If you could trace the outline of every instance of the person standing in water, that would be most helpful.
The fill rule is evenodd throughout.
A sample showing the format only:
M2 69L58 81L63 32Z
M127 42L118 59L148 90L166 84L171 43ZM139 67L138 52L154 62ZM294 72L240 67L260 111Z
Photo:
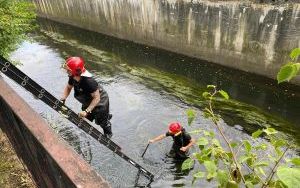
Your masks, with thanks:
M173 143L172 148L170 152L170 155L175 158L182 159L184 159L188 157L188 151L191 146L195 143L195 139L192 138L178 122L174 122L174 123L169 124L169 131L164 134L162 134L150 140L149 139L149 143L153 143L157 141L159 141L169 136L171 136L172 137L174 142Z
M91 121L95 120L96 124L101 126L103 130L106 137L111 138L112 136L112 132L110 120L112 116L109 112L109 98L107 93L102 86L98 84L92 76L92 74L87 71L84 66L84 60L80 57L71 57L66 60L64 67L67 71L69 79L67 84L64 90L61 100L64 103L73 88L74 88L74 96L82 105L81 111L78 115L82 118L86 118Z

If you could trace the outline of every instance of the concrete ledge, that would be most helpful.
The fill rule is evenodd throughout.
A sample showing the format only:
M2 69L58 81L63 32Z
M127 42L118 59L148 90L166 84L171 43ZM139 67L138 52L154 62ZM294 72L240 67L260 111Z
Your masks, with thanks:
M100 176L69 146L54 132L49 127L41 117L14 91L8 86L0 76L0 127L8 136L18 155L24 162L34 178L38 187L52 187L56 188L61 187L78 187L82 188L103 187L110 187L108 183Z

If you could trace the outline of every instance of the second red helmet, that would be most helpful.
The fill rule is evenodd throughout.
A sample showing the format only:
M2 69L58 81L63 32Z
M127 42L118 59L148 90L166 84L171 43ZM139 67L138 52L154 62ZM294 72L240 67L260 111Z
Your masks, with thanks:
M169 131L176 134L177 133L181 131L182 129L181 125L177 122L173 123L170 123L169 126Z
M66 60L66 64L67 68L71 71L72 76L80 76L85 70L84 64L84 60L80 57L71 57Z

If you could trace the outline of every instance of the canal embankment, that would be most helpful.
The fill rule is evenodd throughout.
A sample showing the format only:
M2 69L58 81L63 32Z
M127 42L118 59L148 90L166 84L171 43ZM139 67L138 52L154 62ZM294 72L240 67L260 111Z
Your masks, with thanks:
M159 0L155 1L139 0L96 0L92 1L82 0L34 0L39 16L104 34L150 46L152 46L219 64L240 70L265 76L274 79L280 67L289 61L289 53L292 49L300 46L300 5L298 1L278 1L274 2L262 1L263 3L256 1L208 1L198 0L194 1L186 0ZM292 83L300 84L300 78L295 78Z

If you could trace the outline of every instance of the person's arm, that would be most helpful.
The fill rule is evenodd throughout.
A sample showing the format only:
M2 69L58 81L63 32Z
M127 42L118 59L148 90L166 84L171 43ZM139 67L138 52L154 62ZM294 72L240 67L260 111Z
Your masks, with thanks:
M180 148L180 150L185 152L186 151L191 147L192 147L192 145L196 142L194 138L191 138L191 139L188 145L185 146Z
M64 89L63 95L61 99L59 99L63 102L66 100L70 93L73 87L73 86L69 84L68 83Z
M167 137L166 136L165 134L162 134L158 136L150 140L149 139L149 143L153 143L157 141L159 141Z
M100 93L98 88L97 90L92 93L91 94L92 98L93 98L90 104L85 110L85 111L80 112L79 115L81 117L86 117L88 114L89 112L90 114L95 107L100 101Z
M100 101L100 93L98 88L95 92L91 93L92 98L93 98L90 104L87 108L86 110L87 112L91 112Z

